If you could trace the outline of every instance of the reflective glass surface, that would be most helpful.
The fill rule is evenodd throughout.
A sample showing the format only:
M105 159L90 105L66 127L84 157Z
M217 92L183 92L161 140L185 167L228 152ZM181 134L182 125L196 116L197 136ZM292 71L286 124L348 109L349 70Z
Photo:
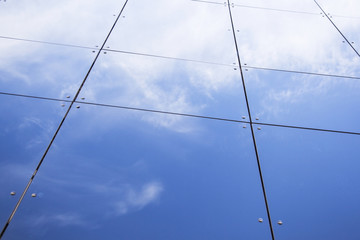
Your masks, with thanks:
M0 169L0 240L25 239L165 239L285 239L360 239L360 232L356 225L360 199L358 169L360 130L358 123L360 119L359 102L360 83L359 28L359 2L327 0L273 0L234 0L229 2L217 0L182 0L60 1L24 1L0 0ZM9 225L7 221L34 171L37 173ZM39 171L34 170L45 155Z
M10 96L0 95L0 126L0 150L1 154L0 163L0 220L3 225L5 223L25 187L45 149L64 113L64 109L59 102L47 101L41 101L32 99ZM14 192L12 196L11 192Z
M245 74L245 78L250 106L253 115L259 118L259 122L318 128L322 128L336 130L360 132L359 121L360 123L360 111L357 109L360 104L360 79L355 79L340 77L323 76L315 75L257 69L246 68Z
M359 54L360 51L360 35L358 31L357 31L360 27L360 17L352 17L334 16L330 15L333 20L334 24L338 27L345 36L352 46L356 49ZM346 44L345 41L344 44Z
M360 1L349 0L342 2L331 0L328 1L318 0L318 3L322 9L323 9L330 19L341 32L347 39L352 46L356 49L359 54L360 50L360 35L358 30L360 26L360 15L359 11L360 7ZM343 44L348 44L345 40Z
M357 226L358 214L360 210L360 191L360 178L358 171L360 164L358 160L360 152L359 148L360 136L280 128L268 127L263 126L261 130L256 131L256 138L258 143L264 179L266 186L269 205L272 211L272 217L276 239L359 239L360 232ZM276 224L280 219L283 225Z
M88 47L94 47L101 44L112 26L123 5L124 1L118 1L114 0L106 1L106 4L100 1L90 0L92 1L80 0L75 2L70 0L57 1L53 0L47 0L25 1L27 0L13 1L9 0L7 1L1 1L0 14L0 36L55 42L79 45L84 45Z
M236 59L235 49L227 6L215 4L206 4L202 2L194 1L175 0L171 1L163 0L152 1L142 0L137 1L129 1L124 10L123 15L118 23L109 39L107 46L111 49L166 56L228 64L232 64Z
M315 15L289 12L275 11L271 11L263 9L245 8L236 6L232 8L240 54L242 62L252 66L302 71L342 75L359 76L359 72L360 59L348 45L343 43L343 38L330 23L328 19L320 14Z
M241 120L243 116L248 119L245 99L239 69L236 65L225 66L219 65L160 58L119 53L110 51L104 51L99 58L80 95L85 101L129 107L142 108L188 114L202 115L214 117L235 119Z
M62 99L73 98L89 68L89 67L96 55L97 50L60 46L15 40L5 39L0 39L0 92L13 93Z
M174 116L156 113L148 113L86 105L80 105L80 109L74 108L71 113L29 192L13 225L10 226L7 239L17 239L25 237L29 239L76 239L80 237L88 239L104 238L109 239L216 239L222 238L231 239L267 239L271 238L266 218L265 205L263 201L259 176L249 128L243 128L243 124L211 120ZM30 193L41 194L41 197L31 198ZM264 218L264 223L257 222L260 217ZM158 122L169 124L159 126Z

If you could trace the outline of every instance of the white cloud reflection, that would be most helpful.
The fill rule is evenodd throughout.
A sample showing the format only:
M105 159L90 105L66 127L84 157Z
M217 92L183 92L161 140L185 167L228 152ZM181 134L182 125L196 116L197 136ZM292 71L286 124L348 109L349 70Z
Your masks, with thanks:
M131 211L138 211L142 209L146 206L158 200L160 196L163 191L163 185L159 182L150 182L143 185L139 191L133 188L128 188L124 194L125 195L123 200L118 201L114 204L115 208L115 215L122 215L126 214Z

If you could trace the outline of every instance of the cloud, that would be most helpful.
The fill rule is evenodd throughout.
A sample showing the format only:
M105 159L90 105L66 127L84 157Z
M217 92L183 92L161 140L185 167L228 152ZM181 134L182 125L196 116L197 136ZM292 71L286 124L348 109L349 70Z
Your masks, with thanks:
M87 226L88 224L86 220L82 218L79 214L73 213L59 213L57 214L45 214L37 217L35 220L31 221L33 225L38 226L42 226L46 224L50 224L55 225L62 227L71 226Z
M221 96L228 96L236 90L239 98L242 92L240 75L230 67L137 56L109 52L105 55L101 55L81 93L87 101L126 106L200 115L211 115L212 108L223 108L225 113L214 117L234 118L229 104L221 102ZM107 46L113 49L215 62L230 65L236 62L235 48L227 8L222 5L176 0L172 1L160 0L155 2L139 1L129 1L124 11L125 18L121 18L109 39ZM240 52L240 56L244 63L255 66L329 73L354 75L359 74L358 66L360 62L348 46L342 43L342 38L326 19L318 15L291 13L239 7L232 8ZM8 2L4 5L7 11L2 14L3 22L12 22L11 26L6 24L0 25L0 30L4 35L94 47L103 41L122 5L115 1L108 4L102 4L98 1L37 1L43 3L35 5L26 1ZM52 47L45 45L2 40L5 44L0 44L0 50L3 57L0 66L4 66L1 71L9 74L8 78L0 78L0 85L9 86L10 80L18 79L20 83L25 83L27 87L22 89L19 84L10 91L33 89L39 86L47 86L34 94L48 94L52 97L63 97L75 93L94 55L86 55L83 49ZM183 118L160 114L154 115L147 114L139 118L153 125L185 133L191 132L195 127ZM267 1L235 1L233 3L319 13L316 4L282 0L275 3ZM287 90L279 93L273 93L274 98L290 98L302 92ZM15 15L19 8L22 3L21 13ZM349 35L357 28L349 28ZM338 4L332 1L326 7Z
M159 199L160 195L164 189L163 188L162 184L158 182L150 182L144 185L143 185L141 189L140 190L136 190L132 188L128 189L125 194L124 199L119 201L114 204L115 208L115 211L116 215L122 215L126 214L131 211L138 211L142 209L146 206L154 202Z

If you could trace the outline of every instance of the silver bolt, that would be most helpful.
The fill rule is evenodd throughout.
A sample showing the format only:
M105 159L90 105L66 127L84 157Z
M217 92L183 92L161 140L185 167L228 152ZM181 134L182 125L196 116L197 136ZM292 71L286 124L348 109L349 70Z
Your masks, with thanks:
M85 97L80 98L83 100L85 100Z
M284 223L280 220L278 220L277 224L280 225L282 225Z
M243 125L243 128L246 128L246 125Z
M259 117L256 117L256 120L259 120Z
M246 119L246 117L244 116L242 116L242 119Z
M258 221L258 222L262 223L263 222L263 218L259 218Z
M31 196L32 197L36 197L37 196L36 193L32 193Z
M61 104L61 107L64 107L65 105L66 104Z
M259 130L261 130L261 127L256 128Z
M76 106L77 109L81 108L79 107L81 106Z
M66 98L70 98L70 96L66 96Z
M17 193L13 191L9 193L11 194L10 195L14 196L14 195Z

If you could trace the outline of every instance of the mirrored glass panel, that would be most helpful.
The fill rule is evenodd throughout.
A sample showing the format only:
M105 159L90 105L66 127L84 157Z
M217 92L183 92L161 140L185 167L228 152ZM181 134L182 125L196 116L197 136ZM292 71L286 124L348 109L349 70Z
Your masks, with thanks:
M0 36L4 37L23 38L28 39L79 45L84 45L88 47L94 47L101 44L107 35L121 9L125 1L110 0L105 3L93 0L89 1L83 0L74 1L68 0L57 1L53 0L46 0L28 1L24 0L14 1L9 0L0 2L0 32Z
M359 28L360 30L360 14L359 12L359 17L355 17L335 16L329 15L335 24L345 36L350 43L356 50L359 54L360 52L360 34L358 30ZM347 44L346 41L343 41L344 44Z
M111 49L173 57L182 58L228 64L232 64L236 59L235 48L227 6L215 4L207 4L203 2L194 1L174 0L170 1L164 0L149 1L145 0L140 0L136 1L129 1L124 10L123 15L118 23L109 39L107 46Z
M359 72L360 59L349 45L343 43L343 39L325 16L319 12L318 15L260 9L239 7L235 6L232 9L236 31L236 35L242 62L251 66L301 71L342 75L359 76Z
M206 116L244 120L248 119L246 106L239 69L236 65L232 65L228 66L170 59L159 58L130 54L126 54L110 51L104 51L101 55L83 89L80 95L83 101L115 105L138 108L142 108L187 114L204 115Z
M2 228L9 216L33 172L38 162L46 148L57 126L60 121L65 109L62 107L60 102L48 101L43 101L21 97L17 97L0 94L0 126L0 150L1 154L0 161L0 220Z
M79 237L89 239L228 239L271 239L255 156L249 127L238 123L177 116L87 105L80 105L72 110L19 210L6 234L6 239L78 239ZM259 218L263 218L263 223L259 222ZM35 192L36 197L30 197Z
M357 109L360 104L360 79L329 76L323 76L288 72L274 71L259 69L245 68L245 78L250 106L252 115L259 118L259 122L328 129L346 131L351 131L360 132L359 121L360 123L360 111Z
M359 147L360 141L360 135L338 134L263 126L261 130L256 131L256 135L269 204L271 211L276 239L292 239L296 240L305 239L347 239L354 240L360 238L360 232L357 224L358 214L360 210L360 177L358 173L360 165L359 159L360 151Z
M318 3L322 9L323 9L330 19L348 40L351 45L356 49L359 54L360 52L360 35L358 30L360 26L360 15L359 11L360 7L360 2L352 0L341 1L328 0L330 1L317 0ZM344 44L347 44L344 40Z
M0 39L0 92L21 94L63 99L73 98L97 53L97 50L80 48L60 46L16 40L4 39Z
M355 0L345 0L340 2L335 0L316 0L316 1L325 12L333 17L338 16L340 16L348 18L359 18L360 16L359 11L358 11L360 7L360 2Z

